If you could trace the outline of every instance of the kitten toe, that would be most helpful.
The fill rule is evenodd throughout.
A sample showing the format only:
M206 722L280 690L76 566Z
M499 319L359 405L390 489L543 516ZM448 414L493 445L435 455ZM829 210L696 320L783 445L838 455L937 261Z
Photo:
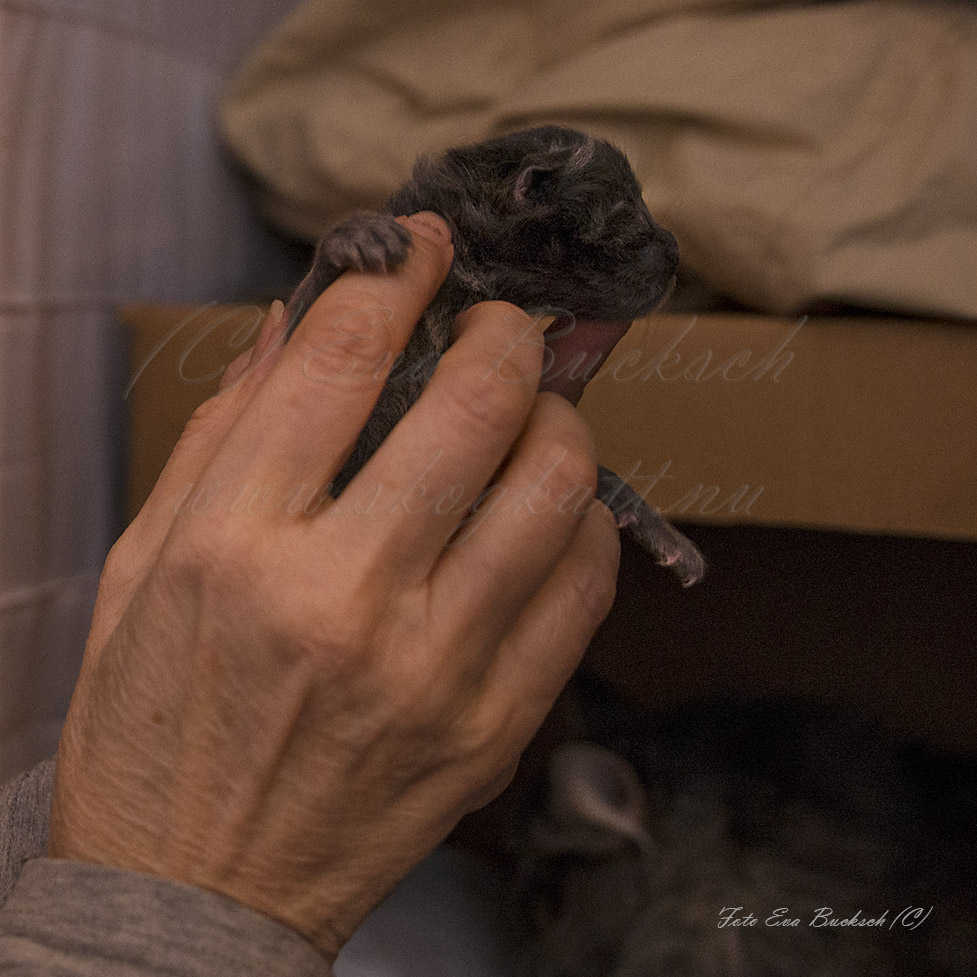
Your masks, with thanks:
M597 495L612 511L619 529L627 533L650 554L655 557L659 565L670 567L679 577L683 586L687 587L699 581L705 573L705 561L698 549L691 541L671 525L661 513L649 505L614 473L600 465Z
M409 231L396 222L392 216L384 214L366 213L355 215L337 225L323 242L323 250L326 258L336 269L384 272L403 263L407 256L411 240Z

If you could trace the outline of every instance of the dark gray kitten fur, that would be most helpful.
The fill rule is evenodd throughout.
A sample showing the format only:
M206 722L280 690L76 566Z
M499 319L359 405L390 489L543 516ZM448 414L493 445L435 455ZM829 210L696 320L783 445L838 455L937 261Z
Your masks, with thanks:
M419 395L450 341L453 318L479 300L506 299L533 314L556 314L572 327L587 328L586 320L627 321L655 310L671 286L679 258L674 237L655 223L642 200L640 188L624 155L610 144L568 129L547 125L419 160L411 179L392 196L381 213L362 213L342 222L320 241L311 270L288 305L289 335L319 294L346 269L386 270L405 261L411 237L393 218L427 209L441 215L451 228L456 253L449 275L414 332L399 363L393 369L374 412L332 489L340 493ZM636 540L662 564L672 566L686 585L696 582L704 571L704 562L696 547L612 473L601 467L597 493Z
M510 842L519 866L531 928L526 974L535 977L958 977L977 973L977 947L972 884L962 863L972 856L972 823L949 833L946 815L932 799L932 781L922 786L894 742L871 725L837 710L792 700L704 702L655 716L623 702L615 692L579 678L557 707L569 737L549 752L545 775L528 795ZM837 918L887 916L882 927L810 926L824 906ZM933 908L915 930L896 920L902 909ZM758 919L754 926L718 925L729 911ZM964 779L952 804L977 812ZM766 925L769 919L799 919L798 926Z

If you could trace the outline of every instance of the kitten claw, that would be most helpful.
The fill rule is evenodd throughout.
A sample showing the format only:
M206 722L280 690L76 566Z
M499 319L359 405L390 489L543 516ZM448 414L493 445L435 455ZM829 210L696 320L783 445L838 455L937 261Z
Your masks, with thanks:
M338 270L352 270L376 272L384 272L403 263L406 259L411 241L410 232L389 215L376 213L362 213L354 216L338 224L321 243L322 254L329 264Z
M613 513L619 529L626 532L662 566L669 567L678 575L683 587L691 586L700 580L705 572L705 561L698 549L690 540L672 526L661 513L651 507L614 473L600 465L597 496Z

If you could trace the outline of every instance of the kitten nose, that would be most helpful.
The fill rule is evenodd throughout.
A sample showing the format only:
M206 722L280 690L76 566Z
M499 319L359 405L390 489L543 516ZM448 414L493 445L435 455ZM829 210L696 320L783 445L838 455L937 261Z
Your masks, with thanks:
M677 270L679 262L679 249L676 239L670 232L655 224L651 233L651 238L646 251L647 258L655 269L659 277L665 280L670 280Z
M656 229L658 233L658 241L662 254L664 262L670 271L670 273L674 273L677 269L679 261L679 249L677 241L673 235L665 229L659 226Z

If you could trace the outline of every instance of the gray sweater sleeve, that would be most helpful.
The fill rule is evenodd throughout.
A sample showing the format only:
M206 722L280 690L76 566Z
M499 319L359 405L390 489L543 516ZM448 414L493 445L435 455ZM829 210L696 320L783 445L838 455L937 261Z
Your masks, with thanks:
M148 875L84 863L45 858L54 761L47 761L0 790L0 901L0 974L39 977L262 977L328 977L331 968L313 946L284 925L220 895L199 888Z
M47 851L50 807L53 793L54 763L53 758L43 762L0 787L0 906L8 896L26 859L44 856Z

